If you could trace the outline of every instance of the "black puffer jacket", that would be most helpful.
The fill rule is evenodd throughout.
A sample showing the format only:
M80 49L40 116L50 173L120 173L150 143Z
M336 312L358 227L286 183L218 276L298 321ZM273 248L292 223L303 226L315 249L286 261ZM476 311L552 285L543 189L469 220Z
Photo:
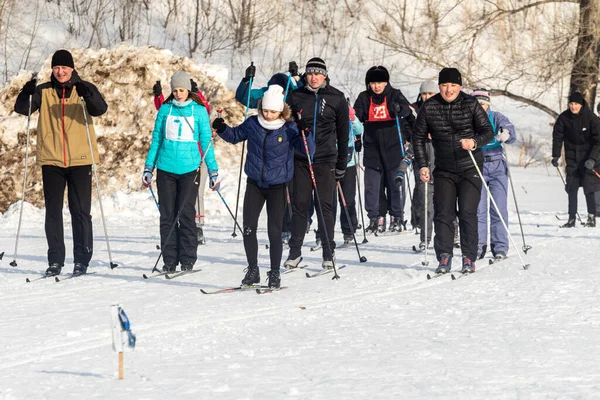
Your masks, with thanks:
M347 150L349 138L349 112L347 100L342 92L327 83L315 93L304 86L290 93L287 99L296 122L301 117L307 124L310 130L316 134L316 150L312 162L317 163L335 163L336 169L345 170L347 163ZM306 154L295 151L295 159L307 160ZM316 129L313 129L315 114L315 106L317 102Z
M483 165L483 156L481 147L490 142L495 136L487 114L475 98L460 92L457 98L450 103L446 102L439 93L426 101L419 110L416 126L412 142L417 168L429 167L426 151L427 134L430 133L435 151L435 165L438 169L454 173L461 173L475 167L467 151L462 149L460 139L475 139L477 148L473 152L476 161L481 169Z
M552 157L560 157L563 143L565 148L566 170L567 176L573 176L579 178L583 178L583 186L586 193L600 191L600 179L591 170L587 170L584 165L585 161L589 159L595 160L595 164L594 169L600 173L600 120L590 109L587 105L584 105L578 114L573 114L569 109L560 114L555 124L553 132Z
M363 160L365 167L388 170L399 167L402 157L402 153L395 115L391 112L392 104L397 103L402 106L405 113L400 120L400 128L404 145L411 140L412 132L415 122L415 118L407 100L400 90L394 88L388 84L381 95L376 95L369 89L360 93L354 105L356 116L364 125L363 144L364 151ZM375 106L383 104L385 99L386 106L385 115L392 120L385 121L369 121L369 113L372 101Z

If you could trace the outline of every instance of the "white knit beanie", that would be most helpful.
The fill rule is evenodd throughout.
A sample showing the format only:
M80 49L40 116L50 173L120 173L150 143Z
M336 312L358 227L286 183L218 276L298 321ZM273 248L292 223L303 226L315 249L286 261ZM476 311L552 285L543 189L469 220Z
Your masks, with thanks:
M171 89L172 93L176 88L183 88L189 90L187 91L191 91L191 79L190 75L183 71L179 71L174 74L171 79Z
M277 111L281 112L284 108L284 89L279 85L270 85L267 90L264 94L262 100L262 109L267 110Z

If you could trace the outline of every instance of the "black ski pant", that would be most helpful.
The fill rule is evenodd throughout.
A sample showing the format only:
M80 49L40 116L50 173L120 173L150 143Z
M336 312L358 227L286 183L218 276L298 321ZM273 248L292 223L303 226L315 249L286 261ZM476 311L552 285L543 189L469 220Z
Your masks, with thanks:
M198 192L199 176L197 171L181 174L171 173L157 169L157 186L160 205L160 224L161 246L164 262L169 265L186 264L194 264L197 259L197 242L195 218L195 205ZM179 220L175 219L179 213ZM168 236L172 228L172 234Z
M380 194L381 186L381 176L384 175L384 171L378 169L367 167L365 169L365 209L370 220L376 219L380 216L386 216L380 214L381 210ZM389 201L389 212L391 216L403 220L402 197L404 192L402 188L398 188L394 181L398 169L397 167L385 171L388 192L387 193Z
M434 196L433 194L435 231L434 246L438 261L443 253L453 255L453 244L455 232L454 222L457 215L456 205L458 200L458 213L460 232L460 238L462 254L472 260L476 260L478 247L478 225L477 210L481 195L482 182L475 167L460 173L455 173L442 170L438 167L433 170L434 186Z
M569 219L575 219L577 214L578 202L578 191L582 184L582 179L577 175L568 175L566 179L566 186L565 188L568 194L568 209ZM585 197L588 214L596 215L596 200L594 192L589 193L585 193Z
M93 235L91 211L92 173L91 165L62 168L57 166L43 165L42 170L42 177L46 212L45 221L45 230L48 246L48 264L56 263L63 266L65 261L65 252L63 219L62 215L65 187L68 187L68 203L71 219L73 238L73 245L74 263L80 263L88 267L93 253Z
M293 211L291 238L289 242L290 250L288 258L293 259L301 256L301 250L306 232L308 214L312 198L312 182L309 169L309 165L306 161L296 160L293 181L292 207ZM323 249L322 254L324 260L331 260L333 250L335 249L333 207L336 184L334 173L334 163L319 163L313 165L318 194L320 201L320 208L315 195L315 209L317 213L319 232L327 231L329 242L329 247L323 239Z
M356 172L357 174L356 166L351 166L346 168L345 176L340 181L350 220L349 222L343 207L342 199L339 195L339 191L336 186L336 191L340 207L340 221L341 229L344 235L351 235L355 233L358 223L356 208L356 203L355 199L356 195ZM337 215L335 208L336 203L334 200L334 216Z
M266 201L267 213L267 229L269 240L270 262L271 269L279 269L281 265L282 251L283 246L281 236L284 217L287 203L286 194L286 184L277 185L267 188L259 188L253 180L248 179L244 198L243 209L243 238L247 261L249 266L258 266L258 251L257 230L259 217Z

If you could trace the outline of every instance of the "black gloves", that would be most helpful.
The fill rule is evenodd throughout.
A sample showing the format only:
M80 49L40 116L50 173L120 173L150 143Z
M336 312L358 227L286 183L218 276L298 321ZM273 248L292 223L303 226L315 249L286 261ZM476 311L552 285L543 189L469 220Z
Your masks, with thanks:
M394 117L398 116L396 117L402 118L407 117L410 113L410 109L407 107L405 107L399 103L395 102L391 104L391 116Z
M590 170L594 169L595 164L595 160L593 159L589 159L585 161L584 165L586 169Z
M35 92L37 82L35 78L33 78L25 84L22 89L22 92L28 95L33 95Z
M156 81L156 83L153 87L153 95L156 96L160 96L162 93L162 89L160 81Z
M336 181L340 181L344 177L345 173L345 168L344 170L335 168L335 179Z
M298 119L296 123L297 123L297 127L300 132L303 131L305 131L310 128L309 124L308 124L307 120L303 119ZM306 135L306 132L305 133Z
M247 68L245 72L245 76L243 79L244 82L247 83L251 80L250 79L254 77L256 72L256 67L255 67L252 62L251 65Z
M81 81L75 83L75 88L79 97L84 97L84 98L88 97L92 94L91 93L89 89L85 83Z
M224 132L226 130L227 126L225 123L223 118L217 118L213 121L212 126L212 128L219 134Z
M290 61L289 64L288 72L289 72L291 76L297 76L299 75L298 70L298 66L296 62L294 61Z
M192 79L190 79L191 87L191 92L196 93L198 92L198 87L196 82Z
M554 167L558 167L558 163L559 157L553 157L551 163Z
M361 135L356 135L354 144L355 150L358 153L360 153L362 149L362 144Z

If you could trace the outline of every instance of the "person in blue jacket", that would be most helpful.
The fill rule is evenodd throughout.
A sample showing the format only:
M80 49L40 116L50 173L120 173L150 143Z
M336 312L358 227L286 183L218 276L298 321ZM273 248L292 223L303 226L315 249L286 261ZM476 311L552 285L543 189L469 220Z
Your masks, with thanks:
M267 217L270 257L270 270L267 274L269 287L280 288L280 268L283 246L281 237L286 200L285 186L294 176L294 149L306 155L304 144L295 122L291 117L291 109L284 101L284 87L271 84L258 104L258 115L249 118L239 126L234 128L227 126L222 118L214 119L212 126L220 137L230 143L235 144L244 140L248 140L246 161L244 169L247 176L247 182L243 206L243 237L248 266L242 285L251 285L261 282L258 264L258 245L256 233L260 214L265 202L267 206ZM309 151L312 155L316 146L313 135L308 133L307 142Z
M508 212L507 208L508 196L508 168L503 153L502 143L510 144L516 141L515 127L508 118L499 112L490 110L490 93L485 89L475 89L472 94L479 102L487 113L495 135L491 142L482 147L484 158L482 173L485 180L505 222L508 226ZM477 212L478 216L478 259L483 258L486 254L488 238L488 211L490 219L490 249L493 257L498 260L506 258L509 246L508 235L493 204L488 199L487 189L482 190Z
M209 177L209 187L214 190L219 190L218 167L210 141L212 137L209 116L199 97L192 92L190 75L180 70L171 77L171 94L160 108L157 115L153 132L151 145L146 160L142 180L143 185L147 187L151 185L154 168L157 167L157 186L160 205L160 223L161 245L164 262L163 271L172 273L180 262L182 271L192 270L197 258L197 245L195 221L195 206L201 158L198 141L205 155L204 161L207 165Z
M270 85L278 85L284 88L284 101L287 97L287 95L298 88L303 86L299 75L297 63L293 61L289 63L288 75L281 73L274 74L269 80L266 87L254 89L250 88L250 78L255 76L256 68L253 64L246 69L245 74L237 88L235 97L237 101L251 109L256 109L259 101ZM250 89L250 98L248 98L248 92Z

